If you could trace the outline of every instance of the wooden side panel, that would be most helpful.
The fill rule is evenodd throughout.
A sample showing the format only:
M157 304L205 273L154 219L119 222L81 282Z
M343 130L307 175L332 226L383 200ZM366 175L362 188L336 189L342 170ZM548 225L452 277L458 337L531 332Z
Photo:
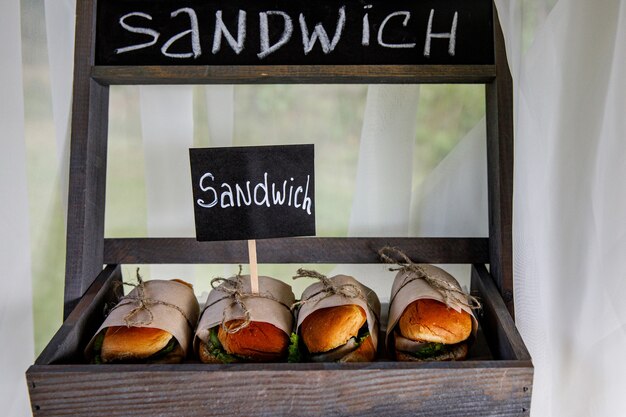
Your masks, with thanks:
M94 66L91 73L95 80L104 84L263 84L271 83L300 84L317 83L321 84L388 83L488 83L495 78L495 65L433 66L389 65L344 65L340 66L304 65L283 65L281 66L144 66L129 67L121 66Z
M495 38L496 78L486 86L487 110L487 143L489 210L490 269L510 313L514 316L513 293L512 240L513 159L514 146L513 141L513 111L512 80L508 65L502 31L494 7L495 23Z
M102 269L103 263L104 213L105 199L109 88L99 84L90 78L90 70L93 63L95 0L82 0L77 2L77 13L72 121L69 197L68 206L66 272L64 306L64 318L66 318L92 282Z
M141 370L132 366L102 366L98 372L90 371L94 366L64 367L63 371L54 371L54 367L34 366L27 373L34 416L189 416L274 416L287 415L310 416L446 416L529 416L533 368L508 363L483 367L480 362L462 364L447 363L437 367L423 366L402 367L374 365L312 367L292 365L260 367L242 365L232 366L190 365L145 367Z
M99 275L49 343L36 361L37 365L45 365L60 362L70 362L79 363L83 361L82 352L88 341L102 323L104 311L107 304L114 305L123 293L121 284L122 280L121 269L116 265L108 265Z
M481 323L490 348L492 352L498 359L513 360L519 360L530 361L530 356L510 314L495 285L494 281L486 269L485 265L473 265L472 269L471 284L472 290L477 292L483 305L482 312Z
M263 263L380 263L377 251L387 245L400 248L416 262L441 263L489 263L488 239L484 238L283 238L257 240L258 262ZM143 263L248 263L247 241L211 242L199 242L192 238L126 238L126 239L105 239L105 263L128 264Z

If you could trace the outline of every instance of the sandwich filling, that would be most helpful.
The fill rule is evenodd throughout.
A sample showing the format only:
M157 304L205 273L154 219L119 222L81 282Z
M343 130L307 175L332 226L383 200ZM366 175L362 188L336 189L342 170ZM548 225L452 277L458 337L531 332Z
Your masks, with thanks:
M395 344L396 350L420 360L434 359L439 357L448 356L454 353L460 347L466 344L466 340L455 344L447 344L434 342L420 341L416 341L403 337L396 331L395 338Z
M209 354L219 361L226 364L230 363L234 363L249 360L249 358L241 356L228 353L224 348L218 337L218 332L216 327L214 327L209 330L209 337L206 343L206 346Z

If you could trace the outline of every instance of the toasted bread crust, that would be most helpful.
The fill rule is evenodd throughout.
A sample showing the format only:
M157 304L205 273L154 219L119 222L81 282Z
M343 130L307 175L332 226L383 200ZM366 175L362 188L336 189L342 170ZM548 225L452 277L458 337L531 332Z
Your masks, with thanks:
M352 304L318 309L305 318L300 327L300 333L307 348L312 353L318 353L328 351L344 344L352 337L357 336L359 329L366 323L366 313L360 306Z
M218 331L218 338L224 349L227 353L249 358L253 361L278 361L285 357L287 353L289 342L289 336L280 329L271 324L263 322L251 322L248 326L235 333L229 334L220 325ZM227 327L234 327L241 324L242 320L232 320L226 323Z
M138 360L145 359L158 352L165 347L166 347L172 337L170 333L160 329L141 327L114 326L107 328L102 345L101 353L101 357L104 362L119 361L138 359Z
M455 310L438 301L430 299L421 299L413 302L405 309L400 318L398 324L400 332L406 338L418 341L423 341L450 344L456 344L466 339L470 336L472 328L472 323L471 316L465 311L458 312Z

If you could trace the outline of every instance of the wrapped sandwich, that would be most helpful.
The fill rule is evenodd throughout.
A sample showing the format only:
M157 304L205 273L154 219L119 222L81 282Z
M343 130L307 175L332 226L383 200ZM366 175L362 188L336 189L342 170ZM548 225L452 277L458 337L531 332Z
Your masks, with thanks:
M186 356L191 343L193 333L199 312L199 305L191 285L181 280L154 280L143 282L138 274L138 285L126 296L122 297L118 303L111 311L88 345L85 353L92 363L180 363Z
M375 360L377 349L380 308L380 303L375 293L352 277L344 275L339 275L329 278L314 271L300 270L295 278L310 277L320 280L304 290L301 300L297 304L297 324L290 348L290 361L335 362L366 362Z
M228 279L217 278L212 281L213 288L209 295L199 322L194 339L194 349L199 359L205 363L262 362L286 361L289 343L289 335L293 326L293 318L290 308L295 299L290 286L274 278L259 276L259 294L251 294L250 277L246 275L238 275Z
M456 279L441 268L425 264L414 264L403 255L404 260L394 280L391 293L388 325L386 335L386 343L389 354L401 361L437 361L462 360L467 357L470 342L476 334L478 323L472 310L480 305L474 297L464 293Z

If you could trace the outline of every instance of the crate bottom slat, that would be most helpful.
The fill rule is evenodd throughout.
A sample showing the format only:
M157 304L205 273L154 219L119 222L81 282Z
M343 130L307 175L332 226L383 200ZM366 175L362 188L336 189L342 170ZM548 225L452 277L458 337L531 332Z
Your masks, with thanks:
M385 363L365 364L334 364L322 365L300 364L248 365L117 365L106 366L88 365L34 365L27 374L34 416L156 416L256 415L261 416L295 415L302 416L322 416L339 415L378 416L391 414L396 416L524 416L529 414L533 369L529 361L472 361L466 362L412 364Z

